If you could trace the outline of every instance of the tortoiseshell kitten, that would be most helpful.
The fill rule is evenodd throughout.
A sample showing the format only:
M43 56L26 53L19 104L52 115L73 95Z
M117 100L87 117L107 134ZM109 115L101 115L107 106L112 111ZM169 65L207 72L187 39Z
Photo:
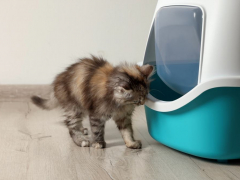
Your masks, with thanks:
M88 132L87 128L83 128L82 121L85 116L89 116L90 123L92 134L92 146L95 148L104 148L106 145L104 138L104 132L105 122L112 117L120 131L127 147L137 149L141 148L141 141L134 139L131 117L135 107L144 104L147 93L148 95L149 79L153 71L153 66L147 65L142 66L125 64L114 67L104 59L93 56L90 58L85 58L67 68L65 71L58 75L53 83L53 91L49 99L43 99L34 95L32 98L33 103L42 108L50 110L58 106L62 107L64 110L66 118L65 122L68 128L73 141L79 146L84 147L89 147L90 143L86 136Z

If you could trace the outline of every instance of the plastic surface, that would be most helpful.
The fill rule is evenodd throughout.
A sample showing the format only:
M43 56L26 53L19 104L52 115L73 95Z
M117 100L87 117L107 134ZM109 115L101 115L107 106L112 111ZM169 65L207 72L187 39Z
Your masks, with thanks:
M153 24L156 13L159 9L164 7L171 6L181 5L190 6L196 6L201 8L203 12L203 33L202 52L203 50L202 62L200 62L199 83L205 82L214 79L224 77L240 76L240 35L240 22L235 18L240 16L240 12L239 9L240 5L240 1L232 0L224 1L214 0L208 1L210 0L159 0L157 4L156 8L152 22ZM149 38L148 45L155 42L149 42ZM149 54L147 50L145 54Z
M151 87L152 87L146 105L152 109L163 112L169 112L180 108L188 103L205 91L212 88L219 87L240 87L240 51L237 50L240 48L240 43L236 44L236 40L239 42L240 36L240 30L237 32L232 29L235 33L235 36L226 32L225 37L219 36L216 29L214 32L212 28L217 29L216 25L219 29L221 27L216 23L218 18L216 15L222 10L216 12L212 10L215 8L221 8L213 6L206 0L188 0L183 2L178 0L163 0L158 2L150 30L146 48L144 60L143 64L150 64L156 66L155 33L154 19L159 9L172 6L177 6L181 5L188 6L195 6L200 8L203 13L203 26L201 48L205 56L200 58L199 71L199 84L189 92L182 96L178 93L171 90L161 79L157 78L152 82ZM224 38L231 37L235 47L229 44L227 48L224 44L214 44L214 46L208 46L214 42L212 40L216 41L223 38L227 41L229 41ZM236 16L231 12L222 11L223 14L230 19ZM240 29L240 23L236 22L237 23L229 23L230 27L237 26L234 28ZM223 59L219 57L219 53L223 53L223 52L228 54L228 58ZM230 7L230 3L221 1L219 4L222 8L224 4ZM205 14L207 14L208 21L205 22ZM221 69L223 73L214 73ZM235 13L236 7L232 7ZM211 77L210 73L215 74L215 75ZM240 5L240 0L239 2L234 2ZM238 39L234 38L234 36L239 37ZM224 26L225 28L230 30L229 28ZM229 71L234 68L234 71ZM206 77L203 80L202 76ZM205 58L210 56L212 58ZM230 2L234 4L232 0ZM212 20L210 25L210 19Z
M240 87L222 87L220 88L215 88L208 90L192 101L178 110L170 112L161 112L153 110L146 106L145 107L148 129L151 136L158 141L170 147L183 152L205 158L221 160L237 159L240 158L240 104Z
M182 96L178 95L164 84L159 78L155 78L155 77L159 77L155 74L153 77L154 80L150 83L150 94L148 94L146 103L144 104L146 105L150 108L157 111L166 112L174 111L184 106L189 103L196 98L201 94L206 91L213 88L220 87L240 87L240 77L233 77L214 79L200 84L186 94Z
M156 73L150 78L154 80L150 83L150 89L149 93L154 97L160 100L165 101L173 101L181 97L182 95L176 92L167 86L159 77L157 73Z
M155 45L161 43L157 37L158 34L154 22L156 16L159 10L165 8L172 6L195 6L200 8L203 14L201 48L199 66L198 85L183 95L187 91L181 91L184 89L176 90L169 82L176 82L181 84L184 80L178 82L172 78L166 79L160 74L169 72L161 70L154 76L155 80L150 84L150 93L145 105L146 114L149 132L153 138L162 143L177 150L197 156L221 161L240 158L240 59L240 22L235 19L240 16L239 5L240 7L240 1L232 0L226 1L210 0L162 0L158 2L150 30L143 64L160 65L158 59L160 54L155 50ZM173 57L170 52L165 59ZM172 73L177 73L178 69L174 69ZM167 46L168 40L162 46ZM166 31L166 34L170 33L170 32ZM161 80L158 75L162 78Z
M157 73L164 83L173 90L178 93L183 95L188 92L196 86L198 82L199 67L201 48L202 24L202 11L199 7L187 6L171 6L160 8L156 14L154 23L155 35L155 52L157 69Z

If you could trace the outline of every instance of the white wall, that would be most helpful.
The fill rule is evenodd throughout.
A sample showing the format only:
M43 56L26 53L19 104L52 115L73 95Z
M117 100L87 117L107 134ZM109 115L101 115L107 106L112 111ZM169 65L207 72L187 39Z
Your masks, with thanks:
M143 59L144 52L151 21L157 0L20 0L0 0L0 84L46 84L51 83L56 74L63 70L66 66L74 62L81 57L87 56L91 53L97 55L101 55L107 59L113 64L117 64L121 61L137 62Z

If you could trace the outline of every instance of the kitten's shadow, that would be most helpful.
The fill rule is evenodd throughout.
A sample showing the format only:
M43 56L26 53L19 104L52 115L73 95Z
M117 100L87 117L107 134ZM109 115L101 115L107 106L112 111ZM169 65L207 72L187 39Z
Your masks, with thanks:
M124 140L120 140L118 141L107 143L106 149L107 148L109 148L119 146L125 146L124 142L122 141Z

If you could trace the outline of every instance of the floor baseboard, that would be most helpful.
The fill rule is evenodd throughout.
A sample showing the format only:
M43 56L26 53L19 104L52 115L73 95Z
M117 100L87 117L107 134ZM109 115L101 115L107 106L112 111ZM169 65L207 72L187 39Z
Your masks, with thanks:
M42 97L48 97L49 94L51 90L51 85L0 85L0 101L10 101L17 102L15 101L25 102L29 102L31 96L36 95Z

